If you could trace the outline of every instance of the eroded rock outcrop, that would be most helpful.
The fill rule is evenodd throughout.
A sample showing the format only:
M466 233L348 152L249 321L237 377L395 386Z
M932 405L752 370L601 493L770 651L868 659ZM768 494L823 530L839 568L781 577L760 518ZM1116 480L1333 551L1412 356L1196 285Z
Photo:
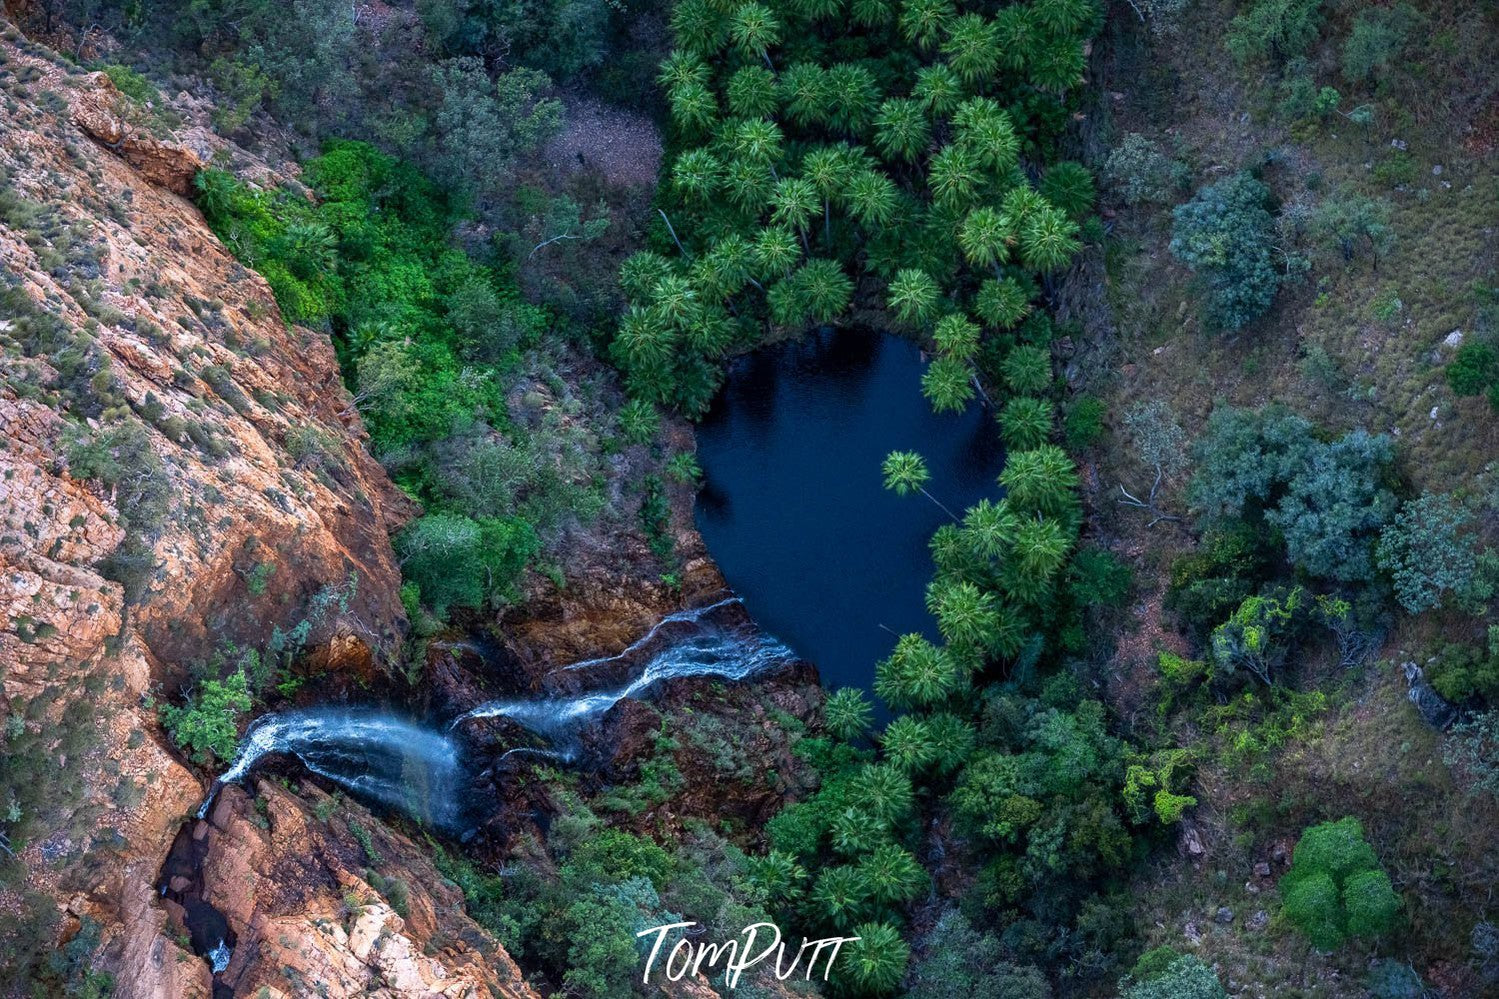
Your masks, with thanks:
M265 281L238 264L184 197L198 154L139 127L108 78L76 71L0 22L0 86L7 111L0 118L0 613L0 715L20 726L6 731L0 830L13 839L24 881L0 881L0 911L8 946L34 961L84 926L99 936L95 966L116 976L118 997L207 995L206 963L174 941L154 881L178 826L203 797L201 781L165 746L147 696L174 696L192 666L228 646L298 650L328 675L378 670L398 647L406 628L388 532L413 512L369 455L326 334L286 326Z
M224 788L207 817L185 828L165 867L166 904L175 931L192 934L197 919L223 919L216 932L232 943L217 981L239 995L277 997L320 995L335 999L356 996L470 999L536 999L520 971L502 948L463 912L461 892L436 871L426 851L385 827L359 805L333 798L308 783L296 795L269 781L259 781L254 800L237 787Z

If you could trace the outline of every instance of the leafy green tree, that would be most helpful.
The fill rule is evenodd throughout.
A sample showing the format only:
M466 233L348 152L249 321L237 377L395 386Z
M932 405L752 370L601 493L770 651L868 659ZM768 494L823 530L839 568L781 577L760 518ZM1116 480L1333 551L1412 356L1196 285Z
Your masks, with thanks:
M997 937L977 930L956 910L949 910L939 919L930 936L931 945L925 957L912 968L909 988L906 994L910 999L1052 999L1052 990L1044 975L1034 966L1018 966L1005 961L1006 951Z
M1212 632L1211 647L1214 661L1221 670L1231 673L1240 669L1247 669L1266 684L1274 683L1274 675L1289 651L1289 642L1309 611L1309 601L1304 589L1298 586L1288 590L1280 588L1267 595L1247 597L1232 616Z
M1362 825L1352 816L1333 822L1326 822L1306 829L1293 852L1292 867L1279 883L1286 916L1320 950L1336 950L1349 936L1378 937L1392 930L1400 917L1401 903L1374 852L1364 838Z
M960 226L956 237L966 259L975 266L998 269L998 265L1006 261L1011 243L1016 237L1009 218L994 207L980 207L969 212Z
M1420 26L1424 18L1408 3L1398 3L1391 6L1360 10L1354 18L1352 28L1342 48L1341 63L1343 74L1349 81L1361 81L1373 76L1384 76L1400 57L1411 32Z
M857 806L878 821L896 826L908 818L914 806L914 792L910 778L894 768L879 764L867 764L856 775L850 788L852 797Z
M938 116L949 115L957 108L965 92L961 79L946 63L938 62L917 71L917 81L913 91L914 96L920 100L930 114ZM944 6L939 0L923 0L928 6L939 7Z
M868 994L883 995L894 991L904 976L910 953L910 949L897 928L888 923L861 923L853 930L858 939L848 945L840 959L855 984Z
M911 715L901 715L888 724L881 740L884 757L890 764L905 772L910 773L923 769L935 760L936 748L931 739L924 721Z
M800 895L807 873L794 856L772 849L762 856L745 858L748 880L762 891L772 904L780 904L796 900Z
M1378 565L1390 573L1398 600L1407 611L1414 614L1437 607L1448 594L1460 596L1469 591L1478 567L1477 545L1474 534L1467 530L1472 521L1472 513L1451 495L1427 493L1407 503L1381 533L1376 552Z
M1446 369L1448 382L1455 395L1470 396L1483 394L1499 383L1499 352L1487 344L1471 342L1461 346Z
M478 609L491 600L508 597L516 580L540 545L530 524L518 518L483 518L477 521L456 513L438 512L419 517L396 537L396 547L405 577L419 585L422 597L438 617L443 617L451 605Z
M937 322L933 332L933 338L938 350L943 356L950 357L963 361L970 361L979 348L981 329L959 312L945 316Z
M900 18L900 26L903 36L921 48L930 48L946 33L956 14L952 0L903 0Z
M929 888L930 880L926 872L912 854L895 843L882 843L860 861L859 867L870 887L872 897L878 904L889 905L913 901Z
M1226 49L1241 63L1265 61L1282 61L1304 54L1316 40L1321 22L1321 0L1257 0L1230 22L1225 40Z
M983 181L982 168L977 155L966 144L955 144L944 147L929 159L927 181L936 205L952 209L963 209L973 202Z
M1137 965L1134 973L1122 983L1120 999L1228 999L1228 993L1210 967L1194 955L1179 955L1165 947L1160 949L1168 952L1159 966L1148 965L1146 961L1154 956L1156 952L1148 952Z
M226 762L234 758L238 745L238 724L252 706L245 669L241 666L224 679L204 679L180 706L165 704L160 706L159 713L163 725L178 745L189 752L194 761L205 766L215 761Z
M654 438L660 427L660 414L656 407L647 400L632 399L626 402L620 409L617 415L622 436L631 444L645 444Z
M1002 329L1009 329L1021 322L1030 312L1030 296L1022 285L1011 277L998 280L990 279L983 281L976 299L975 308L978 315L989 325Z
M1216 324L1231 330L1243 327L1269 310L1282 279L1274 265L1275 223L1267 208L1269 189L1248 173L1240 173L1199 190L1193 200L1174 209L1170 252L1205 277L1209 287L1209 318Z
M1176 193L1187 185L1189 175L1185 165L1166 156L1156 143L1140 134L1131 132L1126 134L1110 153L1105 163L1104 174L1109 186L1126 204L1133 205L1147 203L1164 204L1174 200Z
M827 70L822 66L815 63L797 63L787 68L780 78L780 88L787 118L792 122L802 127L826 125L831 119L833 98Z
M893 182L882 172L871 169L863 169L854 174L850 180L846 196L849 210L860 223L867 226L876 227L887 225L894 218L898 201L897 191Z

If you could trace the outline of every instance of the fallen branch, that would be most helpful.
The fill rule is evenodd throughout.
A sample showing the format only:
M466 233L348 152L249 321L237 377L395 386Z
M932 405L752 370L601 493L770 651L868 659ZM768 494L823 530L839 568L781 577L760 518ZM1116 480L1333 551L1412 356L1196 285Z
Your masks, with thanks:
M1156 498L1163 479L1163 468L1157 463L1155 479L1146 499L1141 499L1133 494L1122 484L1118 486L1123 498L1118 500L1119 504L1146 510L1153 516L1147 527L1152 528L1161 522L1180 522L1182 517L1161 511L1156 504Z

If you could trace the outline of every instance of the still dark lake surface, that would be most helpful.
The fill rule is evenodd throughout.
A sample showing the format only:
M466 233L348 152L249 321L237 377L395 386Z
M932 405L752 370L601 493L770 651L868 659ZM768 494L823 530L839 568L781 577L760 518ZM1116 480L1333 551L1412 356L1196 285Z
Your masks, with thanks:
M956 513L984 496L997 497L1003 451L992 415L976 403L960 414L934 415L919 388L924 365L913 342L864 331L824 331L760 350L735 362L721 395L698 429L699 459L706 475L696 506L697 525L728 581L761 626L818 666L825 686L871 686L876 662L890 653L896 633L919 631L936 636L922 601L932 569L927 542L948 516L920 494L900 497L882 488L881 462L891 450L916 450L926 458L932 477L926 489Z

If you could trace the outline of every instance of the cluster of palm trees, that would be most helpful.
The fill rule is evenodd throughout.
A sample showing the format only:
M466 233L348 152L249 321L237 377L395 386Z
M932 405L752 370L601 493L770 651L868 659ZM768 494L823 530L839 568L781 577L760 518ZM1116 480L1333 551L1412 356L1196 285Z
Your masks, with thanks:
M659 72L675 128L660 203L675 254L641 253L626 263L620 281L631 304L612 349L634 395L694 414L707 407L727 352L756 343L768 326L791 328L834 322L851 307L858 278L894 321L937 344L927 392L937 409L957 409L983 391L974 372L984 337L1002 336L1026 319L1038 291L1036 278L1064 268L1081 246L1079 221L1093 205L1092 177L1077 163L1058 163L1043 171L1032 161L1048 140L1042 133L1066 90L1082 77L1087 39L1100 17L1094 0L1030 0L989 13L963 10L952 0L678 0L671 19L676 45Z

